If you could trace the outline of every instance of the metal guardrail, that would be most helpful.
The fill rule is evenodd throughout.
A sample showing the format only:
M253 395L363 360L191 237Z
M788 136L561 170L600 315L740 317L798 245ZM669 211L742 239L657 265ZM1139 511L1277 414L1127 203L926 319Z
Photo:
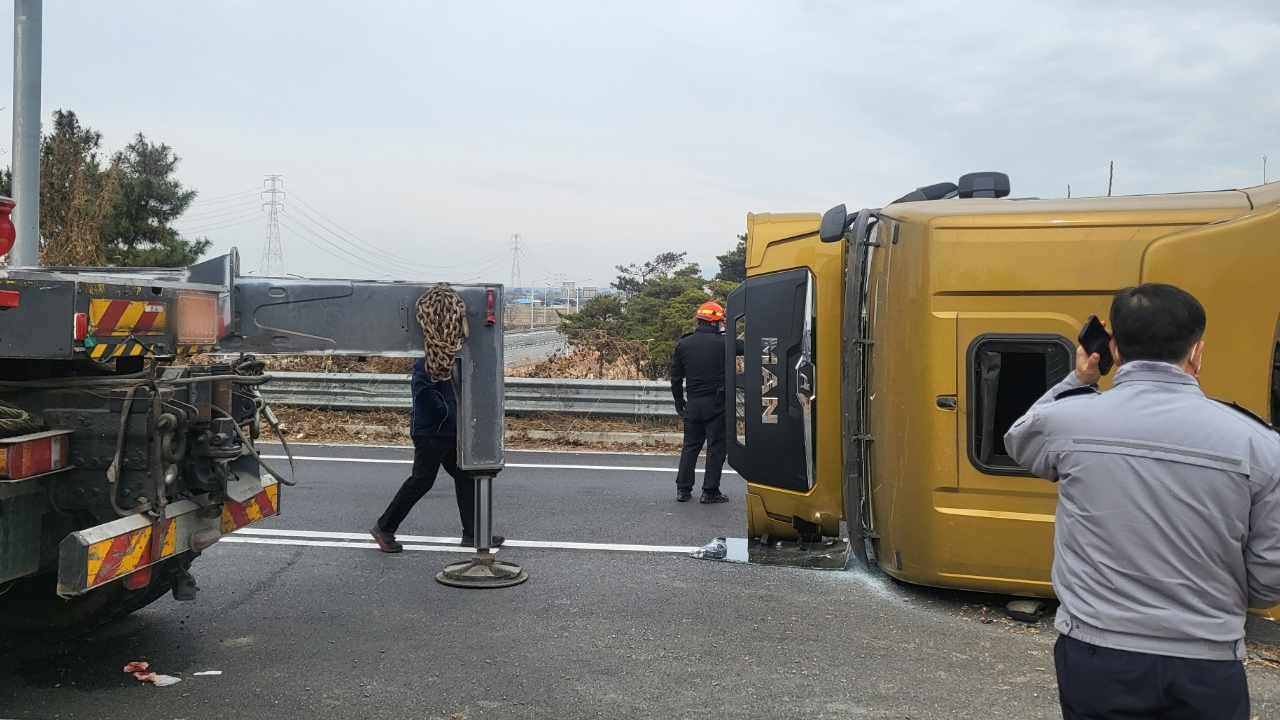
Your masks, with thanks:
M579 380L507 377L505 381L505 410L510 414L554 413L626 417L675 417L669 383L657 381ZM382 409L407 411L411 405L409 375L392 374L272 372L272 381L262 386L261 392L269 402L300 407L340 410L367 410Z
M504 337L505 345L507 349L539 346L565 343L567 339L556 330L539 330L514 332L510 331L505 332Z

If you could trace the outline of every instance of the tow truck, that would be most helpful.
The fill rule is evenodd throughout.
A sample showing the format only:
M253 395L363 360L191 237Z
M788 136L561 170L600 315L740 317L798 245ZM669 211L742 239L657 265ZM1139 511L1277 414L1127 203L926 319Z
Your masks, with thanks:
M1275 424L1280 416L1280 183L1209 192L1067 199L1013 199L1003 173L971 173L953 181L922 187L883 207L849 212L843 204L823 213L752 214L747 217L746 280L728 299L727 322L747 347L742 367L725 357L738 411L728 414L729 464L747 480L747 531L757 545L847 537L846 554L895 578L923 585L1049 598L1056 486L1020 469L1006 452L1002 436L1035 400L1072 370L1076 335L1090 314L1105 317L1116 290L1145 282L1172 283L1193 293L1206 306L1208 361L1199 380L1207 395L1239 404Z
M415 304L431 286L425 283L254 277L241 275L236 252L180 269L0 267L0 628L53 637L82 634L171 593L178 601L195 599L192 561L222 537L280 513L287 497L280 486L294 483L291 467L270 469L255 444L274 416L257 389L269 380L256 356L282 354L422 355L424 333L415 316ZM487 480L503 467L503 288L499 285L452 285L465 304L470 333L457 356L454 374L459 400L459 467ZM0 257L14 245L13 200L0 197ZM224 357L225 361L182 364L193 355Z

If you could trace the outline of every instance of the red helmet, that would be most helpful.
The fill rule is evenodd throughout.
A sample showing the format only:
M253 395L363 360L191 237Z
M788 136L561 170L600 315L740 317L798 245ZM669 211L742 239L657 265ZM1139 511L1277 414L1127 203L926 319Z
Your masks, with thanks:
M720 304L710 301L702 304L697 311L695 315L695 319L711 322L718 322L725 319L725 310Z

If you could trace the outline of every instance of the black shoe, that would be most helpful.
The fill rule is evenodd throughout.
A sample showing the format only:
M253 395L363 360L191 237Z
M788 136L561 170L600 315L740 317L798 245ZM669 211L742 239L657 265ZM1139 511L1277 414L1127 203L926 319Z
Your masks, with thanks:
M678 490L677 495L677 502L688 502L692 496L690 491Z
M705 504L725 503L729 502L729 498L717 490L715 491L704 491L700 498L700 503Z
M403 545L397 542L393 533L387 533L383 531L375 525L370 531L377 543L381 551L385 553L398 553L403 551Z
M466 547L475 547L475 541L473 536L467 535L463 535L460 545ZM490 545L491 548L500 547L505 541L505 537L500 535L493 535Z

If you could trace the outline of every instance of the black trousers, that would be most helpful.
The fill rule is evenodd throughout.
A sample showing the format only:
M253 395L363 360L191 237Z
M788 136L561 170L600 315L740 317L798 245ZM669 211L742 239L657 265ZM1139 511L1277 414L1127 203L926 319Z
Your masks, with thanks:
M402 485L377 523L379 529L384 532L394 534L416 503L433 487L436 477L441 465L454 480L461 524L465 536L473 536L475 494L474 479L459 469L456 462L456 437L413 437L414 449L414 460L410 477Z
M704 492L719 492L722 469L726 455L725 401L723 393L712 395L698 396L687 398L683 421L683 448L676 483L679 490L691 492L694 485L697 459L705 442L707 448L705 473L702 486Z
M1055 662L1064 720L1250 720L1250 705L1246 677L1242 662L1189 659L1103 648L1063 635L1055 646Z

